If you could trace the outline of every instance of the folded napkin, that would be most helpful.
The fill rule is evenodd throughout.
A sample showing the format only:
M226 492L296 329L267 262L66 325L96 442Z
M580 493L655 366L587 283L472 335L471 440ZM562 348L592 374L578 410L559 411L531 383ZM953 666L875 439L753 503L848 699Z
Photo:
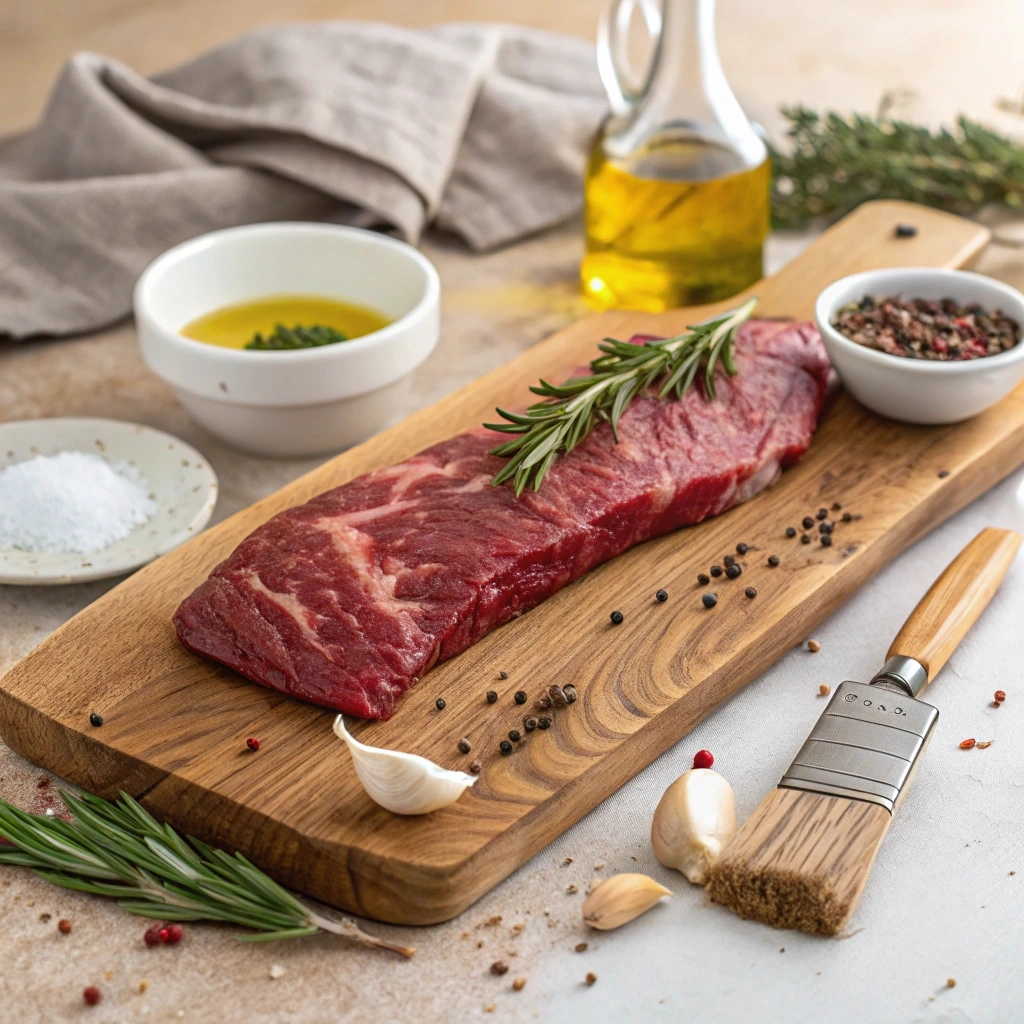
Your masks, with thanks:
M579 39L506 25L451 24L417 32L377 23L327 22L268 27L254 31L171 71L146 79L117 61L89 53L76 54L63 69L41 123L32 132L0 142L0 335L64 334L103 327L129 313L133 282L150 259L169 246L208 230L250 222L284 219L316 219L390 229L414 243L429 223L459 235L475 250L496 247L569 217L581 205L581 177L590 139L605 109L591 45Z

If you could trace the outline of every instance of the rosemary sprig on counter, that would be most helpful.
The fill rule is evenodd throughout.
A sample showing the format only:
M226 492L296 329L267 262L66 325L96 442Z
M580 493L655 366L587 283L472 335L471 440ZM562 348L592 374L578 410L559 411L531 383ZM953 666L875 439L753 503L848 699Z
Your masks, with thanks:
M1020 210L1024 205L1024 147L968 118L959 117L954 128L936 131L888 116L892 97L884 97L877 116L855 115L847 118L834 112L819 114L802 106L781 109L789 124L787 135L793 144L790 152L771 151L774 172L772 207L774 226L786 228L799 227L818 217L836 218L866 200L885 198L908 200L963 215L973 214L989 202Z
M246 350L271 351L293 350L316 347L348 341L347 335L328 326L316 325L310 326L296 325L290 329L281 324L277 324L273 332L265 336L261 332L257 332L251 341L244 346Z
M507 422L484 424L490 429L519 436L492 449L492 453L510 460L491 481L496 486L512 480L517 498L528 485L538 490L546 474L558 457L572 451L598 422L608 421L617 442L619 419L631 400L658 382L660 399L672 394L681 399L702 367L706 395L714 399L713 373L719 360L727 373L733 375L732 346L736 331L750 316L758 300L752 297L739 307L687 328L687 333L638 345L607 337L598 347L603 355L590 362L591 375L572 378L556 386L542 379L529 390L545 399L520 413L496 410Z
M55 885L117 899L120 907L136 915L170 921L210 920L228 922L253 929L255 933L241 937L248 941L264 941L310 935L322 930L410 957L416 950L382 940L363 931L347 917L335 922L317 914L237 853L232 856L190 837L185 839L168 825L161 825L139 804L124 792L115 804L85 793L80 798L61 790L61 796L75 819L70 823L57 816L32 815L0 799L0 838L11 846L0 845L0 864L25 866Z

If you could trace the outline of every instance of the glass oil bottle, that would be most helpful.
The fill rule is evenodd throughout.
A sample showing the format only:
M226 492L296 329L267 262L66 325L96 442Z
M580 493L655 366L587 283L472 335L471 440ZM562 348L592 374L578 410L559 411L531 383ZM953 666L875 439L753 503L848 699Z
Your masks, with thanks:
M598 35L598 62L612 111L594 142L585 178L586 253L581 268L582 288L593 306L656 310L711 302L731 296L761 278L763 244L769 228L770 164L765 144L752 127L726 81L718 58L714 28L714 0L616 0ZM635 8L640 8L652 38L652 55L643 85L634 90L624 84L625 38Z

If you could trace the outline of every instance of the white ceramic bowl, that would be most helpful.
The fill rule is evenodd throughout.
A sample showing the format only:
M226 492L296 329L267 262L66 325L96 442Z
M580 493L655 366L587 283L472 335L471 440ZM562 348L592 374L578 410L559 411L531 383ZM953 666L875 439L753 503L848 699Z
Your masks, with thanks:
M979 274L947 269L921 267L873 270L844 277L826 288L816 300L815 319L831 360L845 388L863 405L888 418L916 424L944 424L962 421L980 413L1007 395L1024 376L1024 341L1005 353L966 361L944 362L899 357L868 348L847 338L830 324L838 309L867 295L879 298L898 294L904 298L953 299L962 303L976 302L988 310L998 309L1024 326L1024 295L1012 287Z
M378 233L334 225L282 222L232 228L200 236L170 249L155 260L142 275L135 289L134 306L142 356L147 365L172 386L186 410L204 427L233 446L255 454L290 457L326 454L356 444L399 418L409 375L434 349L439 335L439 280L433 265L413 247ZM220 307L277 294L311 294L371 307L393 320L387 327L360 338L319 348L282 352L234 350L194 341L177 333L189 322Z

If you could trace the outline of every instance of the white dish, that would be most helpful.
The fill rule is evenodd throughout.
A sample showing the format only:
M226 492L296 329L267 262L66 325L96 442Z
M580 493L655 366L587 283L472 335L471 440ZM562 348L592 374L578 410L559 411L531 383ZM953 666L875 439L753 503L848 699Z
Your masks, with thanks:
M915 424L949 424L973 417L1005 397L1024 376L1024 340L1005 353L966 361L945 362L899 357L863 346L845 337L830 324L838 309L867 295L933 299L951 298L961 303L977 302L987 310L998 309L1024 327L1024 295L1012 287L979 274L938 268L919 267L884 269L854 274L834 282L819 295L815 307L815 319L830 358L845 388L862 404L885 417Z
M127 573L163 554L200 532L209 520L217 500L217 478L209 464L195 449L171 435L142 425L105 419L68 418L19 421L0 424L0 469L39 455L51 456L65 450L99 454L113 462L124 461L135 467L146 479L159 506L152 517L120 541L99 552L88 554L53 554L6 549L0 551L0 584L48 585L91 581Z
M379 233L335 225L281 222L232 228L197 237L165 252L143 273L135 289L134 306L142 356L147 365L170 384L189 413L211 432L238 449L261 455L292 457L331 453L364 440L392 421L411 372L427 358L439 338L439 279L433 265L414 248ZM275 294L309 294L352 302L378 311L393 320L387 327L352 341L297 352L257 352L217 347L183 337L178 331L193 319L222 307Z

